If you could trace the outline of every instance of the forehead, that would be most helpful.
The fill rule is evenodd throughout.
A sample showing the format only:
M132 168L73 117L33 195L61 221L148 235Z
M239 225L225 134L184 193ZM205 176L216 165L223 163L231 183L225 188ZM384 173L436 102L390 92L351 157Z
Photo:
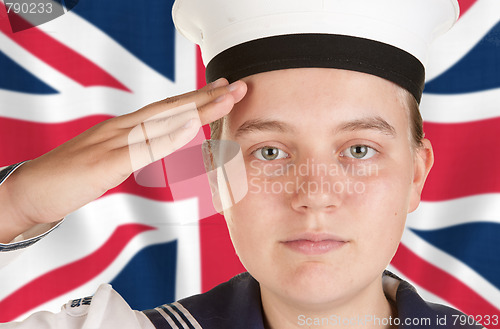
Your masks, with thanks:
M378 118L385 121L398 130L408 128L408 120L400 87L384 79L368 74L346 70L319 68L300 68L266 72L254 75L243 79L247 82L248 88L247 95L235 107L226 118L224 130L231 136L224 136L232 138L239 127L250 120L281 121L294 128L296 132L307 131L312 129L317 133L331 131L336 125L357 120L363 120L367 118Z

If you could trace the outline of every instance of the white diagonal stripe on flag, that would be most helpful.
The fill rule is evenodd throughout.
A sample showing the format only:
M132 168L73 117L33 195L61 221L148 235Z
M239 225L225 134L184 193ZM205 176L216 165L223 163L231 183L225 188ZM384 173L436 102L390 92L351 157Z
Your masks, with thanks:
M430 49L429 56L430 60L426 68L426 81L431 80L443 73L451 67L457 62L477 44L484 36L500 19L500 1L496 0L479 0L463 15L451 30L437 39L432 45Z
M402 239L402 243L411 248L413 252L434 266L447 272L466 284L497 308L500 308L500 290L486 280L476 272L465 264L425 241L419 237L409 229L405 229Z
M451 200L435 202L422 202L416 210L408 215L407 222L407 227L420 230L434 230L467 223L480 222L500 223L500 194L480 194Z

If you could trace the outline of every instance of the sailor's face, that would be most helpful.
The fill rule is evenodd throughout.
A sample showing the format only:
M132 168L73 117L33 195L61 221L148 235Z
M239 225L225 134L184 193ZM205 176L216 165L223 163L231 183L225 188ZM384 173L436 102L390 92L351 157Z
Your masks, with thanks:
M396 250L403 231L407 213L415 209L418 204L422 178L419 170L418 153L412 149L409 137L408 115L398 87L383 79L362 73L332 69L291 69L258 74L245 79L248 84L248 93L226 119L221 138L236 141L240 144L245 161L249 191L245 198L224 213L233 243L243 265L261 283L263 299L283 298L295 303L340 305L346 301L380 292L380 277Z

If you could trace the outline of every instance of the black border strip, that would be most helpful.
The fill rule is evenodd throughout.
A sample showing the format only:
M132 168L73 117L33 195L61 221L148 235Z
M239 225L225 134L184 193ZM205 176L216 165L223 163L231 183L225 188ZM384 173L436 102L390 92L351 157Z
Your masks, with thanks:
M347 69L375 75L394 82L409 91L419 103L423 92L425 77L425 69L421 62L415 57L409 53L396 47L376 41L357 37L331 34L293 34L268 37L250 41L234 46L220 53L209 62L206 69L206 76L207 82L212 82L223 76L231 82L254 74L281 69L311 67Z
M1 170L0 171L0 185L19 167L27 161L22 162L18 163L17 163L4 168Z

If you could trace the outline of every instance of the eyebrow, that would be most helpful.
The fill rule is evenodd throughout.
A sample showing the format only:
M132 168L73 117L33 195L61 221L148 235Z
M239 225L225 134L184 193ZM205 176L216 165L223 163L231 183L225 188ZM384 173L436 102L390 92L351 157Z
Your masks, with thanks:
M336 130L338 132L348 131L369 130L375 130L392 137L396 137L396 129L390 124L382 118L377 116L378 117L372 117L355 120L345 122L340 125Z
M353 120L341 123L339 127L335 129L335 133L348 131L371 130L375 130L392 137L396 137L396 131L394 127L381 117L370 117L361 119ZM239 138L244 135L257 132L276 131L284 133L296 133L296 129L290 125L284 122L275 120L252 119L244 122L237 130L235 134L235 138Z
M286 123L281 121L274 120L270 120L252 119L254 120L249 120L243 123L237 130L235 134L235 139L247 134L257 132L276 131L284 133L294 133L297 131L293 127Z

